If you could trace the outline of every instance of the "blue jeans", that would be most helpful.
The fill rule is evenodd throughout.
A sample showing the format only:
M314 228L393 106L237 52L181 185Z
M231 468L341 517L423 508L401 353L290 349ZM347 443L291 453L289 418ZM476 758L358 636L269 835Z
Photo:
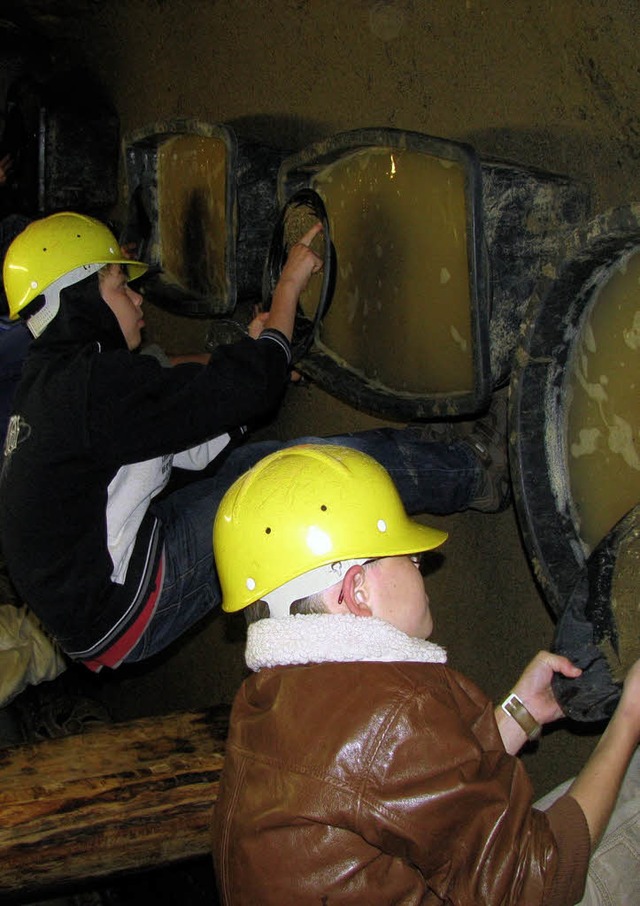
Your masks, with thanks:
M328 443L349 446L369 454L385 467L395 482L408 513L446 514L464 510L474 498L482 477L482 467L467 444L430 443L421 439L419 427L400 429L385 428L326 438L306 437L285 442L273 441L249 443L234 450L213 477L195 481L152 505L151 510L163 523L165 534L165 578L155 614L145 632L124 662L143 660L163 649L222 601L212 551L213 524L218 505L233 481L263 457L282 448L302 443Z

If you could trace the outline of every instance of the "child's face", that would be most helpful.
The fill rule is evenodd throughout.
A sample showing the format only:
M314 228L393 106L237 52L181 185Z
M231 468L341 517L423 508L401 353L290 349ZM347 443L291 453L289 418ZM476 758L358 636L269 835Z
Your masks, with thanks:
M127 283L127 277L123 269L118 265L112 265L100 274L100 292L103 299L115 315L126 341L129 350L135 350L141 343L141 331L144 326L142 310L142 296L134 291Z
M412 637L426 639L430 636L433 629L433 622L428 598L417 559L409 556L398 556L379 559L367 568L367 578L373 581L373 592L370 602L372 615L384 620Z

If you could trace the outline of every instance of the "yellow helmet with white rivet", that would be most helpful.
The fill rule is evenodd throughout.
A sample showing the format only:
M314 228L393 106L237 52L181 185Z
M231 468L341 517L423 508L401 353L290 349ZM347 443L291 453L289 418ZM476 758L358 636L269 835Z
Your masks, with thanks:
M78 282L108 264L117 264L126 267L130 280L141 276L149 267L142 262L129 260L124 256L116 238L106 225L91 217L73 212L60 212L32 222L13 241L7 251L3 267L3 281L11 319L26 318L37 336L55 316L59 307L59 296L61 289Z
M218 509L214 526L214 554L223 597L222 609L231 612L243 609L255 601L269 598L275 590L292 585L290 601L321 590L338 581L344 573L340 565L382 557L407 555L433 549L445 541L446 533L424 525L408 517L393 481L385 469L371 457L355 449L331 444L307 444L284 448L266 457L236 481L225 494ZM296 589L295 580L308 574L312 580Z

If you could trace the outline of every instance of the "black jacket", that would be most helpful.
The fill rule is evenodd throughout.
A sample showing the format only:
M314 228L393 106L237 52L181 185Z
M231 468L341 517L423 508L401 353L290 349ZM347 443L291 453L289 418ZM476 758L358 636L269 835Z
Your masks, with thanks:
M110 647L130 626L148 596L147 584L155 574L162 543L162 528L149 513L141 525L123 586L112 581L113 564L107 544L106 523L107 488L120 467L181 451L268 415L277 406L286 384L289 352L285 338L276 332L217 349L206 367L192 363L164 369L155 359L129 351L115 317L99 295L97 275L63 291L60 312L31 347L16 396L0 481L0 542L11 577L19 593L67 653L85 660Z

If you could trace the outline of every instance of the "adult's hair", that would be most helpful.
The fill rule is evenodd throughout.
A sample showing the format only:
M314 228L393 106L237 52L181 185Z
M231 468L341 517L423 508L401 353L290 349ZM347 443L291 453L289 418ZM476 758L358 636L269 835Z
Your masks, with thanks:
M291 615L302 614L315 614L326 613L327 611L322 592L310 595L292 602L289 611ZM261 600L254 603L245 608L245 617L248 625L257 622L270 616L269 607L266 601Z

